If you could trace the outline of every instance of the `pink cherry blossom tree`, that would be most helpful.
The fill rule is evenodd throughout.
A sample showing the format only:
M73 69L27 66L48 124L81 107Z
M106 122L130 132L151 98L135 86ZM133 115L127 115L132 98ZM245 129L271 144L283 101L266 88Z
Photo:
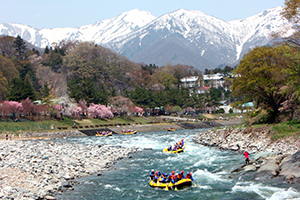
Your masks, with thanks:
M4 101L2 104L3 109L4 107L3 111L5 115L9 115L12 114L14 118L16 115L21 113L23 109L22 103L20 103L16 101Z
M107 107L103 105L91 103L87 110L88 110L90 116L94 118L96 117L97 118L102 118L100 119L107 118L113 118L114 115L113 114L111 110L111 107Z
M135 106L134 108L134 112L138 113L142 113L143 112L143 108L142 108Z
M31 115L32 116L32 120L33 120L33 116L37 113L37 107L33 102L33 101L29 99L29 97L26 98L26 99L21 102L23 109L23 114L27 115Z
M82 107L74 105L71 105L67 110L67 115L76 117L77 118L81 118L82 114Z

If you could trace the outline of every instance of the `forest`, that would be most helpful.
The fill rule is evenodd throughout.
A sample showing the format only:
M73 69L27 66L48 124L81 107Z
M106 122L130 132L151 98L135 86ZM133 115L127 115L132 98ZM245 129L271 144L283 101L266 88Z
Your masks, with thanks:
M210 107L215 112L221 112L218 108L221 100L229 100L233 106L238 108L245 103L253 102L256 108L249 113L252 119L251 123L272 123L299 119L300 70L299 55L299 29L290 38L284 38L283 42L270 46L255 47L244 55L238 66L212 69L205 69L203 73L191 66L181 64L160 66L153 64L136 63L129 60L125 57L93 42L62 41L58 44L42 49L34 48L28 49L28 43L19 36L15 37L5 36L0 37L0 86L1 116L29 115L29 116L47 113L51 116L64 116L81 117L88 113L93 117L112 117L118 115L140 114L147 109L162 108L166 113L191 111L204 112ZM213 74L222 72L227 85L231 86L231 90L227 91L223 87L216 88L212 87L205 93L191 92L180 84L183 77L196 76L202 84L203 74ZM297 28L299 20L299 13L294 11L299 8L299 2L290 0L286 2L285 11L282 16L294 22ZM279 32L276 37L281 37Z
M35 49L28 49L24 40L19 36L15 38L8 36L4 36L0 38L0 45L2 53L0 65L1 85L0 98L2 105L3 115L35 115L38 113L48 113L52 116L61 115L71 115L75 117L83 116L86 112L88 108L94 105L102 105L110 108L115 115L125 115L134 113L138 110L145 109L152 109L156 107L166 108L170 114L174 107L180 110L202 109L206 106L217 106L222 94L226 93L226 98L229 98L229 93L222 88L211 88L209 93L202 95L194 93L191 94L187 88L181 87L180 79L190 76L199 76L199 81L203 74L191 66L183 65L168 65L159 67L154 64L140 64L132 62L123 56L113 52L106 48L91 42L78 43L72 42L62 42L54 47L47 47L41 52ZM57 76L64 75L64 82L54 84L53 81L47 82L47 74L39 75L39 71L45 67ZM64 93L70 100L64 101L58 99L62 97L58 95L55 87L60 88L60 93ZM205 70L209 73L217 73L222 72L222 68L217 70ZM225 71L231 71L234 69L227 66ZM65 92L63 88L64 83L66 86ZM28 109L29 104L34 108ZM35 102L40 102L38 106ZM88 113L93 113L90 109Z

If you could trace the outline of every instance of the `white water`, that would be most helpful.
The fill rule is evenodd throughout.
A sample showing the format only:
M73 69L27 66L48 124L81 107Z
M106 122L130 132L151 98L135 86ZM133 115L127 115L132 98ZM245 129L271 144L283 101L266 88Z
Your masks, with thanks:
M117 170L103 172L103 176L99 177L94 176L83 178L83 183L76 188L73 192L57 197L63 199L114 199L120 197L120 199L151 199L161 197L158 199L262 199L275 200L296 199L300 199L300 185L290 185L282 183L264 182L253 181L253 174L230 174L232 168L243 163L243 156L234 152L228 151L223 151L210 147L205 147L191 141L198 132L206 130L204 129L197 130L184 130L172 132L159 132L139 133L135 135L114 135L111 137L95 137L73 138L64 139L68 142L76 142L94 145L107 145L129 147L151 148L154 150L146 150L140 153L133 155L133 158L121 161L115 166ZM148 176L152 168L164 172L178 171L193 172L194 181L197 187L191 187L180 190L180 192L171 191L167 192L161 189L151 188L148 184ZM168 146L173 144L183 138L186 142L186 148L184 153L176 154L170 154L162 153L162 150ZM131 180L127 185L126 180Z

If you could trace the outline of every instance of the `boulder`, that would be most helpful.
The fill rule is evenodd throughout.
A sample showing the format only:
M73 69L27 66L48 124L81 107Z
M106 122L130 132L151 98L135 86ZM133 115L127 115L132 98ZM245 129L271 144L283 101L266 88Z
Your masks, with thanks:
M277 163L275 158L268 158L261 166L257 171L256 175L255 173L255 178L258 179L271 179L275 177L279 174L279 165L275 163Z
M279 176L283 177L288 183L300 183L300 151L299 151L294 154L286 157L281 161L280 167L280 171Z
M274 157L282 153L279 151L273 152L265 151L263 152L259 152L254 155L254 160L256 161L261 159L265 159L270 157Z
M245 165L243 168L243 170L247 172L256 171L256 166L252 165Z

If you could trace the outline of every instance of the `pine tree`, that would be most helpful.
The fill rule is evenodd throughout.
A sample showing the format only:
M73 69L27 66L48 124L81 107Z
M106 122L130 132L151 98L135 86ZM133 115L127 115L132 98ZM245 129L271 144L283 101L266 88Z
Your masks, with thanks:
M33 88L28 79L27 79L16 78L12 80L11 87L7 96L8 99L14 101L19 101L19 102L26 99L28 97L34 100L35 98L35 94Z
M50 94L51 88L50 90L47 83L45 83L42 90L42 97L44 98L50 95Z
M18 35L16 39L14 40L13 45L15 48L16 56L20 62L21 59L22 60L24 60L26 52L26 44L22 38Z
M49 54L50 51L48 46L46 46L44 52L44 54Z

